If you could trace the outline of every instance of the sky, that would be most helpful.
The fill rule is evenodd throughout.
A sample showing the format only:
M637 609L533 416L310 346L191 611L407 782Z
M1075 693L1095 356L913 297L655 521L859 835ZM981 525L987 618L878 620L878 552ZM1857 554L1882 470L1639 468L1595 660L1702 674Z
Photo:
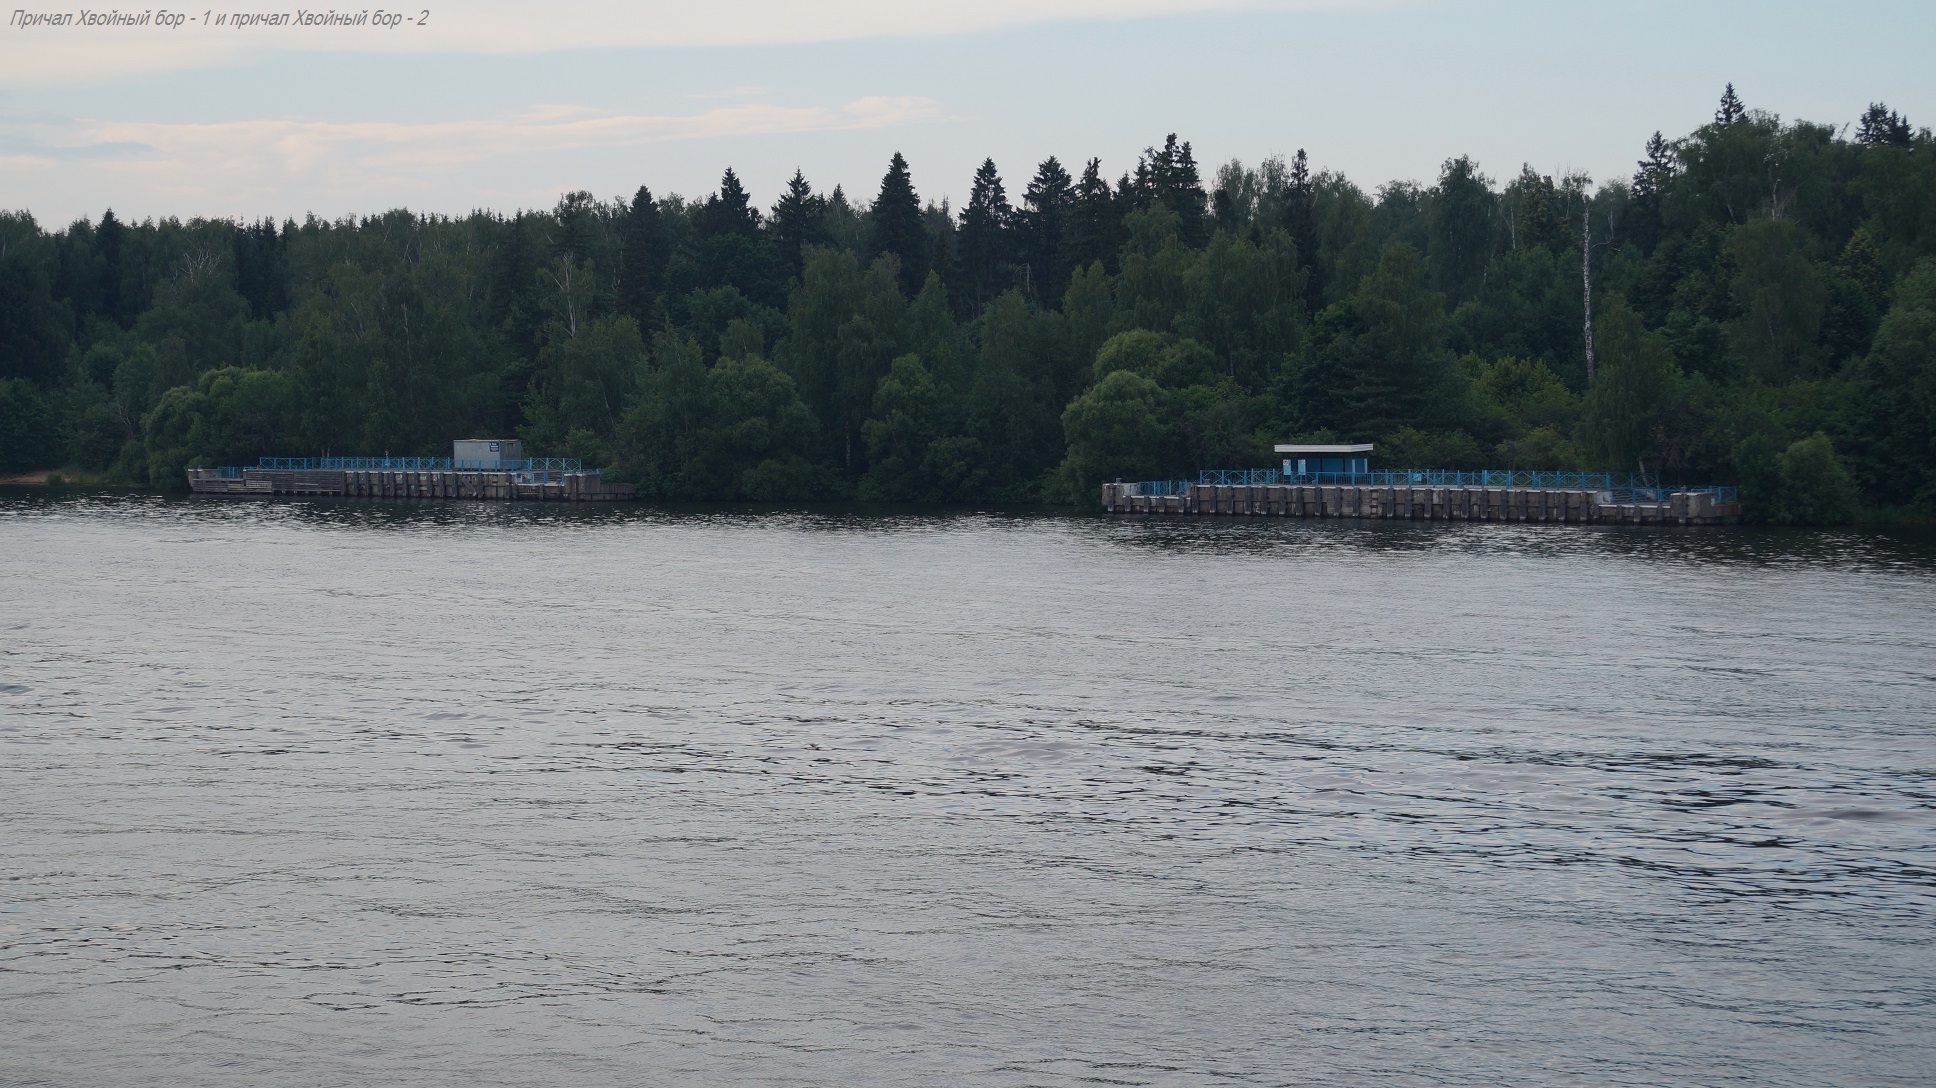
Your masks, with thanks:
M695 197L716 189L722 169L733 166L760 203L769 205L796 167L817 187L871 199L893 151L906 154L922 198L963 202L976 165L992 156L1014 198L1050 154L1075 171L1091 156L1114 178L1171 131L1190 141L1203 168L1305 149L1315 167L1339 170L1369 190L1390 180L1432 181L1445 159L1467 153L1501 184L1527 163L1545 174L1582 170L1599 180L1628 176L1649 134L1681 135L1709 119L1725 82L1750 106L1788 118L1850 125L1869 102L1884 101L1919 125L1936 125L1936 4L1865 2L1526 3L1501 0L764 0L420 1L399 20L371 8L235 7L161 19L164 9L51 7L15 0L0 36L0 209L26 210L50 228L112 208L124 219L367 215L397 207L433 213L549 207L568 190L628 199L638 186ZM149 16L133 26L57 22L82 10ZM366 15L361 25L296 25L297 11ZM233 18L282 13L289 23Z

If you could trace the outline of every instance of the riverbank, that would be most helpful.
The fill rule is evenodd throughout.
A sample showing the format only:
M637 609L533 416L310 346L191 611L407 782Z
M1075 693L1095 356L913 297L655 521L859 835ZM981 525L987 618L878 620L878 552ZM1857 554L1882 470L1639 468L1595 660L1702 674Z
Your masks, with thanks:
M62 488L75 487L121 491L146 491L150 489L116 480L107 473L95 472L71 466L59 468L31 470L22 472L0 473L0 487L43 488Z

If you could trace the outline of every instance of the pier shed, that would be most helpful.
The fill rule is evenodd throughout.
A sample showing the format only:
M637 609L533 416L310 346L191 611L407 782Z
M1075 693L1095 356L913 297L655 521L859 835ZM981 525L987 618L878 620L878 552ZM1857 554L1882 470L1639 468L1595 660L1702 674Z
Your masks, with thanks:
M1362 475L1368 473L1368 456L1375 445L1371 443L1353 444L1325 444L1294 443L1275 445L1275 452L1283 457L1283 475L1288 481L1302 477L1315 479L1319 475Z
M474 439L457 439L453 443L453 468L476 471L503 471L512 468L512 463L522 461L521 441L516 439Z

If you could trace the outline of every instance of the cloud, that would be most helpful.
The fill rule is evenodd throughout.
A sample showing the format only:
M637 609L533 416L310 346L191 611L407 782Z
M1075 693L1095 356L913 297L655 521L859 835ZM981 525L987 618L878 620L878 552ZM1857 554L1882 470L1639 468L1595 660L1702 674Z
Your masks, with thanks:
M1061 21L1106 20L1211 12L1384 8L1415 0L981 0L972 4L951 0L741 0L723 4L698 4L685 0L562 0L542 6L508 0L471 0L461 8L432 6L424 25L327 27L187 25L166 31L150 27L137 34L78 27L0 28L0 85L24 86L80 83L230 63L251 52L271 50L370 53L436 52L522 54L574 49L755 46L894 37L931 37Z
M40 121L0 159L0 174L86 158L91 169L112 172L152 187L199 194L221 193L241 203L299 182L320 191L350 194L385 190L421 192L455 174L506 157L629 147L678 140L877 129L938 119L939 104L921 97L869 96L836 107L740 102L683 115L612 113L569 104L543 104L508 117L414 123L280 119L203 123L77 120L60 129Z

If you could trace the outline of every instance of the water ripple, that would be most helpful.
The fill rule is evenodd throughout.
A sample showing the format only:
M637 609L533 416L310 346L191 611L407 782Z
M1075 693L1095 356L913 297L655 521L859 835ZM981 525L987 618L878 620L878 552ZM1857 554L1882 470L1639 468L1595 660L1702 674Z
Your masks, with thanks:
M924 1085L1911 1085L1936 1063L1936 547L1918 535L1097 520L999 513L519 508L484 504L217 503L110 497L0 498L0 1008L10 1083Z

